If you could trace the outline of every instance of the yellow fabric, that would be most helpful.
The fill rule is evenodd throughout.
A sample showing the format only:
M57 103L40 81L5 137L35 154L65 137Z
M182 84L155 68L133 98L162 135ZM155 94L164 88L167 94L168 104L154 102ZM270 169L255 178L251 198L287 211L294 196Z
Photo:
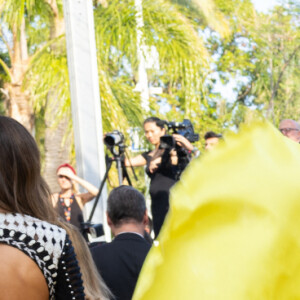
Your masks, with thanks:
M193 162L183 175L182 180L172 189L171 208L159 238L160 245L152 248L147 258L137 285L133 300L167 300L220 299L224 300L263 299L300 299L300 145L288 139L269 123L257 123L249 127L243 128L239 134L232 134L216 149Z

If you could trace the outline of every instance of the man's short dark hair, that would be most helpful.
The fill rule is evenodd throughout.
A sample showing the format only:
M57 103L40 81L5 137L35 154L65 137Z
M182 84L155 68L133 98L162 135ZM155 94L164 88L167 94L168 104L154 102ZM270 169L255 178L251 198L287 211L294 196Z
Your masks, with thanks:
M206 140L212 138L220 138L218 139L222 138L222 135L220 134L218 134L212 131L209 131L205 133L204 138Z
M123 185L115 188L111 191L107 201L107 213L112 222L115 226L124 223L132 221L137 221L135 222L142 223L146 209L145 199L142 193L130 186Z

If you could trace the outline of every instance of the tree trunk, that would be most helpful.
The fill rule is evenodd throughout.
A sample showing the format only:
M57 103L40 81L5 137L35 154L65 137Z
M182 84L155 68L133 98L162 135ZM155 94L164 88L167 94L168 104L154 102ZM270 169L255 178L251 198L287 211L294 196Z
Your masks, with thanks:
M29 102L30 96L28 92L22 90L21 84L9 83L5 83L4 88L8 93L7 103L8 113L9 116L17 120L29 130L29 132L33 133L34 123L34 119L33 112L31 106Z
M57 116L59 115L60 105L59 101L55 92L55 87L47 94L47 103L45 109L45 123L46 127L45 134L45 153L44 170L43 175L49 186L52 193L58 191L59 187L57 183L56 172L58 166L63 163L70 161L70 158L72 138L69 133L67 137L67 129L69 120L65 118L61 120L57 120ZM64 33L64 20L60 18L55 8L52 7L54 14L53 22L51 28L51 38L53 39ZM61 54L63 46L59 43L52 46L52 50Z
M59 104L53 99L47 103L45 115L45 123L46 127L45 134L45 165L43 175L49 186L52 193L59 191L59 187L57 182L56 171L58 166L63 163L69 162L70 158L71 146L72 139L70 135L66 136L67 129L69 120L66 118L59 121L55 120L55 116L57 116L59 112Z
M11 60L11 73L12 81L4 84L4 88L8 96L6 100L6 104L8 111L9 116L15 119L25 126L29 131L29 132L33 133L34 123L33 111L29 101L30 101L30 92L22 90L22 84L24 79L24 75L28 68L28 60L27 43L25 31L25 21L23 17L23 21L19 30L15 26L12 30L13 38L13 48Z

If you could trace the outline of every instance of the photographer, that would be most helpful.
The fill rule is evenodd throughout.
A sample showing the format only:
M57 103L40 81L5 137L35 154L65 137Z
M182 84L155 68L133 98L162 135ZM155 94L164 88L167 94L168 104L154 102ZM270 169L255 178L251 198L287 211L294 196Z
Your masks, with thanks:
M179 159L177 147L170 150L160 148L161 141L161 137L166 134L166 127L165 129L166 122L156 117L149 117L144 122L144 130L147 140L156 148L130 159L125 159L125 167L147 166L145 171L151 180L150 185L151 207L153 219L153 226L155 237L157 237L169 208L169 190L178 179ZM179 134L172 134L174 139L179 148L186 149L185 152L192 152L194 148L192 144L183 136Z

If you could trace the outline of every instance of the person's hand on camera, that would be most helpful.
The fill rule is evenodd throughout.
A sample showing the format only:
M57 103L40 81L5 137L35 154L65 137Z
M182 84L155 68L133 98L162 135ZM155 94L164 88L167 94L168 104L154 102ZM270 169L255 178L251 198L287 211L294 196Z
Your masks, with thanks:
M177 151L174 149L172 149L169 154L170 154L171 164L173 165L177 165L178 163L178 158Z
M189 151L192 151L194 147L193 146L190 141L183 136L179 134L175 134L171 135L173 136L178 146L183 147Z
M151 161L149 165L149 169L150 173L154 173L157 169L159 165L160 165L162 160L161 157L159 157Z

